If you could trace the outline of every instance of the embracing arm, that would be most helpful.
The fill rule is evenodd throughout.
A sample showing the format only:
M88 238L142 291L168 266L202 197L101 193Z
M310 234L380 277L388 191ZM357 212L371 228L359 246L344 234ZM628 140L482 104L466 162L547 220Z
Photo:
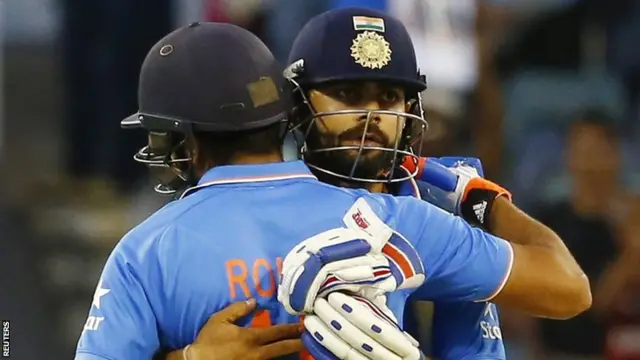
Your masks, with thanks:
M559 236L549 228L530 217L504 198L497 198L493 205L490 228L495 235L510 242L513 249L514 259L510 277L502 290L492 301L510 307L517 307L532 315L560 319L570 318L586 310L591 306L592 298L588 279ZM531 296L531 291L535 291L536 296Z
M256 302L253 298L249 300L233 303L212 315L200 331L194 343L182 349L173 351L166 356L164 360L224 360L247 359L258 360L275 358L286 355L297 353L303 350L302 342L299 338L301 333L301 324L284 324L259 328L243 328L233 324L239 319L250 315L256 308Z
M184 349L180 349L171 352L166 356L165 360L188 360L184 354L185 350Z
M426 281L415 293L419 299L439 301L492 301L524 312L534 316L562 319L574 316L590 307L591 299L588 281L573 258L557 235L519 210L506 199L496 199L492 213L493 228L498 237L470 225L461 218L447 213L435 207L420 201L406 201L404 215L411 227L419 226L423 231L417 235L416 249L425 265ZM408 229L407 234L416 233L415 229Z

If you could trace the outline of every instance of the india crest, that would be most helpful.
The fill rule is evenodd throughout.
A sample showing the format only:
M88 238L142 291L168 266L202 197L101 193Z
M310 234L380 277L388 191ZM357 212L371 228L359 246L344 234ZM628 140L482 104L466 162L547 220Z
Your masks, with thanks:
M380 69L387 65L391 59L391 50L390 45L382 35L372 31L365 31L358 34L356 38L354 39L350 48L352 57L356 63L364 67L374 69Z

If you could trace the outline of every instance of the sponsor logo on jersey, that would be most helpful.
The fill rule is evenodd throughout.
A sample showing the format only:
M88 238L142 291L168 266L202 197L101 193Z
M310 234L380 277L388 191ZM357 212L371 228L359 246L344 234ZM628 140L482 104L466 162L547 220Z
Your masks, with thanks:
M495 340L502 340L502 335L501 330L499 324L497 320L497 314L495 314L495 309L491 303L487 303L483 315L484 319L480 321L480 327L482 332L482 336L484 339Z

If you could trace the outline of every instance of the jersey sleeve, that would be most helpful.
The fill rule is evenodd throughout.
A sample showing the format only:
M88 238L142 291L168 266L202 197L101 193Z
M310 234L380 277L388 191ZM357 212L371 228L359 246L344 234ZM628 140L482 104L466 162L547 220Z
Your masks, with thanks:
M397 230L412 242L425 267L426 279L423 285L414 292L414 298L422 300L443 301L487 301L497 295L507 281L513 262L513 249L509 243L482 230L471 226L459 217L450 214L428 203L415 199L402 199Z
M151 295L148 291L149 287L145 285L150 279L150 269L144 269L144 263L136 262L136 254L127 253L122 247L118 245L107 261L94 294L87 320L78 343L75 359L80 360L106 359L111 360L140 359L151 359L160 346L156 318L150 302ZM156 284L155 289L161 286Z

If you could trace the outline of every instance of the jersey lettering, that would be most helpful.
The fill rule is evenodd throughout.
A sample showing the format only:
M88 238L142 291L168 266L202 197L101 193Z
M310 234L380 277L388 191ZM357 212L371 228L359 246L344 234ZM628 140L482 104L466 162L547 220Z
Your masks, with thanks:
M494 306L490 303L486 303L485 309L483 313L483 317L488 320L480 320L480 325L482 332L482 337L486 339L495 340L502 339L501 329L497 320L497 314L494 314Z
M225 262L226 275L229 288L229 292L231 300L235 300L238 298L249 298L253 295L263 298L271 298L275 296L278 282L282 271L282 257L277 257L273 262L263 258L255 259L249 266L244 259L232 259Z
M502 339L501 331L499 326L495 325L493 325L489 322L485 321L481 321L480 326L482 330L482 336L483 338L493 340Z
M98 330L99 327L102 322L106 318L102 317L94 316L89 316L84 326L84 330L90 331L94 331Z

